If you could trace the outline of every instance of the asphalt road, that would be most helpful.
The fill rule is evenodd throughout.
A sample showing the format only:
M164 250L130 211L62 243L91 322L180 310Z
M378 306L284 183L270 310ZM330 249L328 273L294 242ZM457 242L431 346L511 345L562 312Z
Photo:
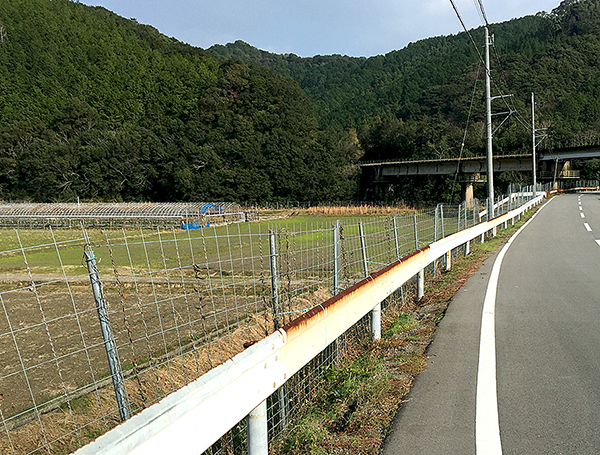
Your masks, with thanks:
M482 310L489 277L497 254L488 259L480 271L472 277L453 300L430 348L428 367L418 378L396 417L392 430L384 445L383 454L449 454L458 455L500 453L505 454L600 454L600 266L600 194L587 193L580 195L565 195L554 198L514 240L503 260L497 288L495 313L496 373L501 452L494 452L486 447L476 447L476 424L477 379Z

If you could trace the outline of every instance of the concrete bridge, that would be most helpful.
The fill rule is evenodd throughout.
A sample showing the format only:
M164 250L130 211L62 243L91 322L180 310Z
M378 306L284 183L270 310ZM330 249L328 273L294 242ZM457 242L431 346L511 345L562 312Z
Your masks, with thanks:
M400 178L413 176L428 175L450 175L459 174L458 182L463 184L465 193L465 200L473 200L473 184L486 181L487 166L485 155L480 157L452 158L433 160L407 161L393 160L364 162L360 164L362 173L361 178L361 198L368 198L370 193L380 193L385 192L385 188L398 182ZM586 160L600 158L600 146L585 146L551 150L541 150L536 155L538 166L538 181L551 181L580 178L580 171L571 169L571 160ZM498 173L511 171L518 172L531 172L533 168L533 154L523 154L501 155L494 157L494 172Z

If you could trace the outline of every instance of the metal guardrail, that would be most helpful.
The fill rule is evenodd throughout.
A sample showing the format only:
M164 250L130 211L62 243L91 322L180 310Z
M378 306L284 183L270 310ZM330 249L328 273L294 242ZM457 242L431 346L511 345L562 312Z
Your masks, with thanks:
M399 287L416 275L422 280L421 271L430 264L454 249L516 218L543 200L544 196L538 196L519 207L495 218L439 240L374 273L337 295L324 302L188 385L163 399L76 452L80 455L104 454L102 455L165 453L172 451L177 440L177 454L197 454L207 449L232 427L252 411L256 411L249 420L249 445L251 454L266 453L266 420L264 402L295 373Z

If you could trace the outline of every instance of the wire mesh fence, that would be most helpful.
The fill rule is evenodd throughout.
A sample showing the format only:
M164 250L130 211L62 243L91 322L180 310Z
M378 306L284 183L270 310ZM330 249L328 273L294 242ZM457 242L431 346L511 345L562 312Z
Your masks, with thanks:
M187 384L326 299L412 251L479 222L482 207L478 200L472 205L446 205L389 216L357 218L348 217L225 224L197 230L182 229L178 226L124 226L114 229L87 228L82 221L76 229L0 229L0 445L0 454L68 453L96 438L132 415ZM343 359L346 347L358 336L369 336L364 320L308 364L269 399L270 431L274 436L282 432L299 407L314 394L324 369ZM245 422L238 424L208 453L243 453L245 446ZM411 296L410 286L400 291ZM508 210L516 201L503 205Z

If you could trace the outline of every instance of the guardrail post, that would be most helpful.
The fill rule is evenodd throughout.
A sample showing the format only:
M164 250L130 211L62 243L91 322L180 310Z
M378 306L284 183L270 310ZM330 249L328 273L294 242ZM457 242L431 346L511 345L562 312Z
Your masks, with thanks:
M265 400L248 415L247 420L247 435L248 455L268 455L268 436L267 413L267 404Z
M424 293L424 269L423 269L418 273L417 286L417 299L419 300L423 297Z
M272 296L273 318L274 330L277 331L281 327L279 319L279 312L278 289L277 270L277 266L275 240L275 233L271 230L269 230L269 239L270 261L271 278L272 290Z
M115 340L112 331L108 315L107 305L102 290L96 258L91 248L84 252L86 261L100 323L103 338L106 352L115 392L121 421L127 420L131 415L130 405L125 388L123 375L119 359Z
M470 253L470 241L467 241L465 244L465 256L468 256Z
M446 271L450 271L451 270L452 254L452 250L451 250L446 253Z
M338 279L339 269L339 241L340 237L339 226L339 219L333 227L333 295L337 294L339 290L339 283Z

